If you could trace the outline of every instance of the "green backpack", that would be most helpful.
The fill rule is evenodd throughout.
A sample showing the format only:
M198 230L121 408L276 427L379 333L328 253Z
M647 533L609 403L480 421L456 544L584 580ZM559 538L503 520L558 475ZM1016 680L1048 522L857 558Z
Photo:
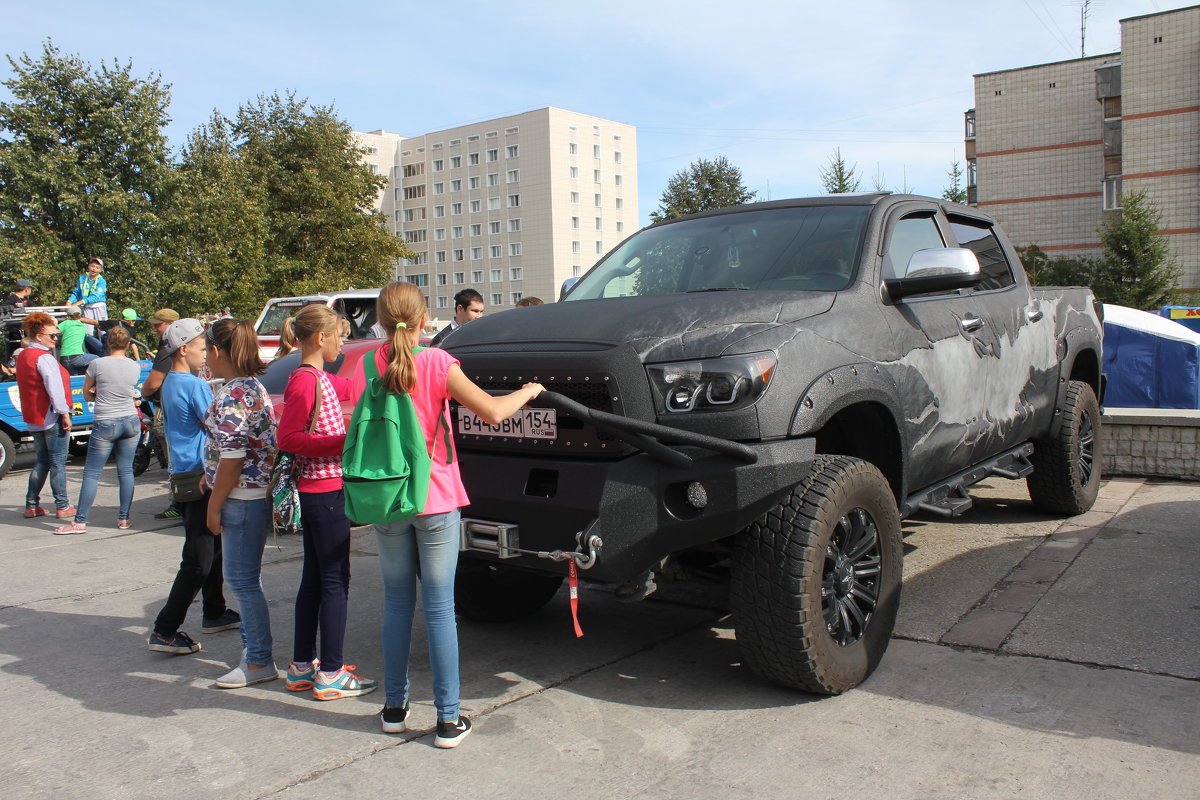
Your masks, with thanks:
M343 450L343 475L346 516L356 524L380 524L403 520L422 513L427 499L432 462L411 396L391 394L383 385L375 362L376 350L372 350L363 357L366 388L356 404ZM449 425L443 413L439 415L438 430L444 430L448 464L453 460ZM414 355L424 348L413 348Z

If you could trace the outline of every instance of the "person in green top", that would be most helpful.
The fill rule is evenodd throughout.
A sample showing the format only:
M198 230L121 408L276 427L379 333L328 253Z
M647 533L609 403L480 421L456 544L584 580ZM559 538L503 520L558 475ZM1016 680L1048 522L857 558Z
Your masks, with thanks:
M81 309L76 306L69 306L67 310L67 318L58 325L61 333L59 360L71 375L85 375L88 364L99 356L86 351L85 340L89 338L89 327L97 324L95 320L82 317Z

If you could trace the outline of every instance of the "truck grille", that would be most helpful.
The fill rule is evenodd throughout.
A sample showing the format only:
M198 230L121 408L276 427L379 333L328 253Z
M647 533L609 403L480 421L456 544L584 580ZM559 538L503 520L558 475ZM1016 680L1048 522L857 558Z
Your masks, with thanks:
M608 387L601 376L600 381L584 382L559 382L541 381L547 390L561 394L589 408L612 413L613 403ZM520 388L526 381L480 380L476 382L482 389L507 393Z

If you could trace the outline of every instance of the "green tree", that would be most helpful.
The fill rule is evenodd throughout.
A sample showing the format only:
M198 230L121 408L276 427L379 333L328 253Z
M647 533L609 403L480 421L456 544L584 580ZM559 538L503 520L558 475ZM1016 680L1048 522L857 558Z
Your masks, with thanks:
M242 106L234 120L217 113L190 137L181 159L174 260L187 279L174 288L181 306L193 301L211 310L227 307L241 316L259 312L266 297L381 285L390 280L396 259L412 257L402 240L389 234L374 206L386 179L371 173L353 139L350 127L327 106L313 106L293 95L272 94Z
M820 179L825 192L830 194L855 192L859 190L860 180L856 173L856 166L848 167L838 147L834 151L829 158L829 168L819 168Z
M944 200L955 203L964 204L967 202L967 193L966 188L962 185L963 173L958 159L952 161L950 170L946 173L950 180L950 184L943 192L941 196Z
M749 202L754 199L755 193L748 190L744 184L741 170L734 166L722 155L711 160L699 159L671 177L661 197L659 208L651 212L650 217L654 223L694 213L733 206Z
M1164 237L1158 234L1162 215L1143 191L1121 195L1121 210L1110 215L1099 233L1104 252L1104 264L1096 272L1092 286L1097 296L1105 302L1146 310L1151 310L1172 302L1175 294L1174 287L1182 272L1170 253Z
M1095 279L1095 275L1102 262L1097 259L1085 257L1050 257L1037 245L1016 248L1032 286L1092 286Z
M14 98L0 105L0 265L0 279L30 278L35 284L37 302L63 304L89 256L104 258L111 305L144 304L154 295L153 277L163 230L159 214L172 177L169 152L163 129L168 121L169 87L157 74L140 79L132 74L132 63L113 63L94 68L76 56L64 55L47 39L39 57L7 58L14 75L3 82Z

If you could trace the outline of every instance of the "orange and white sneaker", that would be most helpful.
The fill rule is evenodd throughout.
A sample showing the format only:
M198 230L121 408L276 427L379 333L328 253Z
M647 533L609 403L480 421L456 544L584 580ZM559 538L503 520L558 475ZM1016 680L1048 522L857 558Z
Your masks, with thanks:
M285 688L289 691L296 692L309 690L313 688L313 682L319 668L319 660L310 661L307 669L298 669L295 662L290 662L285 679Z
M354 665L344 665L340 670L331 676L322 671L317 671L313 683L313 697L318 700L333 700L364 695L373 691L379 686L376 681L361 678L353 673Z

